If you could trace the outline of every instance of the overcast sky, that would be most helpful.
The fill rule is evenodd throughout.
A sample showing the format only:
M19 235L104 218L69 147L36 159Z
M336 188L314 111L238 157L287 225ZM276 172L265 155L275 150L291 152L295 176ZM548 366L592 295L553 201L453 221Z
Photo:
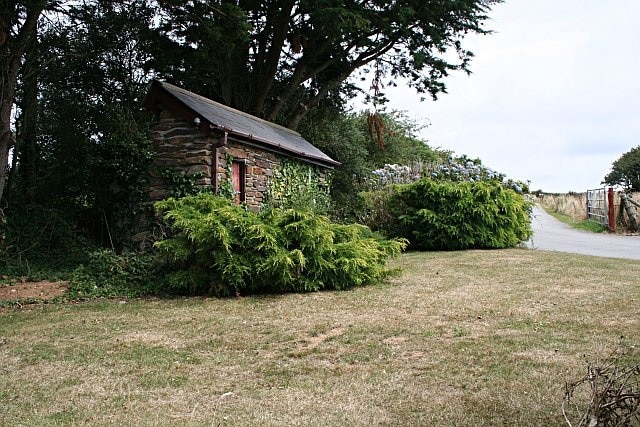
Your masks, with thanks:
M388 108L406 110L408 117L429 126L420 135L429 145L480 158L485 165L512 178L531 181L531 189L552 192L584 191L599 186L614 160L640 143L640 0L508 0L494 8L487 26L494 34L467 38L466 47L475 53L470 77L461 72L446 79L449 94L442 94L437 101L427 100L420 103L420 96L407 88L387 89L391 101Z

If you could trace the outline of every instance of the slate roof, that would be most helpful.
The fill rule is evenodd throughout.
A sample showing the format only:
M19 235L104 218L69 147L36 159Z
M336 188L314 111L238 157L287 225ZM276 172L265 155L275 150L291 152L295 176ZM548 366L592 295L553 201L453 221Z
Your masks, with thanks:
M157 108L157 103L172 104L172 102L163 102L162 98L169 96L178 102L179 109L185 108L191 112L191 116L209 124L210 128L225 131L229 134L272 151L282 152L312 163L328 167L332 167L339 164L303 138L297 132L229 107L168 83L154 80L150 84L144 104L149 108ZM164 105L171 110L171 105Z

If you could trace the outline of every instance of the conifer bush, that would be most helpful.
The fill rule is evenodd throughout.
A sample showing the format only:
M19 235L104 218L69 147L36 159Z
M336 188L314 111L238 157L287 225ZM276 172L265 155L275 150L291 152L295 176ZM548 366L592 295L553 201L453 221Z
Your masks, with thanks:
M388 258L399 254L406 246L405 240L385 240L365 226L334 224L327 217L305 210L283 209L270 209L260 213L250 212L226 199L209 194L200 194L179 199L169 199L156 203L155 208L173 232L172 236L156 243L164 257L168 271L167 284L174 292L192 294L214 294L220 296L253 293L270 293L316 291L326 289L341 289L377 282L387 274L385 263Z
M454 250L478 248L493 249L514 247L531 237L530 219L531 205L525 200L524 196L511 189L505 187L497 181L461 182L436 181L429 179L423 179L411 184L397 185L378 194L378 211L371 218L378 218L381 229L386 235L403 237L409 239L412 248L424 250Z

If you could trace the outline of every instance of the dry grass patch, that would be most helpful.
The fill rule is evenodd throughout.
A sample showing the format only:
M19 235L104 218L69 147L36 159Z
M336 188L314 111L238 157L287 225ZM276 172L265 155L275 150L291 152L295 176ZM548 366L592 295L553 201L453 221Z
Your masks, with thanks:
M582 193L556 194L544 194L544 196L538 200L545 209L549 211L561 213L570 217L577 222L587 219L586 209L587 203L587 192Z
M562 425L561 407L565 381L582 377L586 362L610 353L624 335L629 345L638 345L640 310L639 262L517 249L500 251L478 251L406 254L394 262L405 274L381 285L340 292L232 299L193 299L115 302L43 306L29 311L8 310L0 315L0 424L149 425L298 425L303 426L350 425ZM639 363L640 356L633 352L627 361Z

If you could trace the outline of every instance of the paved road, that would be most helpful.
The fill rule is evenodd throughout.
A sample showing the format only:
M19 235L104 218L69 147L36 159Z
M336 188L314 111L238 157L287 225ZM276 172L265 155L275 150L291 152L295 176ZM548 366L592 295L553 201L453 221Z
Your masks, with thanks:
M640 236L624 236L604 233L600 234L574 229L552 217L541 208L536 206L533 212L532 226L533 230L533 237L527 246L542 250L565 252L615 258L623 258L640 260Z

